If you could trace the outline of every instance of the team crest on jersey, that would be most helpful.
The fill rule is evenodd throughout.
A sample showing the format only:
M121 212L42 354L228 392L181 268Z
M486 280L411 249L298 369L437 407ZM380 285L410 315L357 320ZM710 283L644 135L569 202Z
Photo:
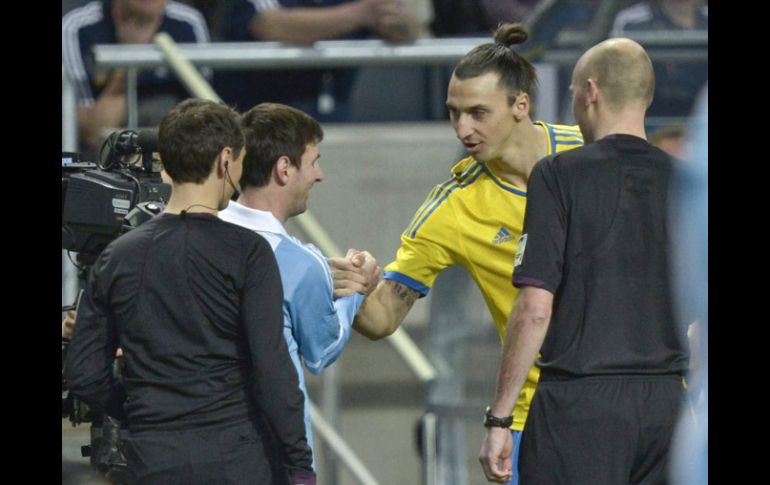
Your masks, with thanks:
M501 227L501 228L498 232L493 240L493 244L499 244L504 243L508 241L515 240L515 236L510 234L510 233L505 227Z
M515 252L514 261L514 267L517 267L521 265L526 245L527 234L523 234L520 239L517 247Z

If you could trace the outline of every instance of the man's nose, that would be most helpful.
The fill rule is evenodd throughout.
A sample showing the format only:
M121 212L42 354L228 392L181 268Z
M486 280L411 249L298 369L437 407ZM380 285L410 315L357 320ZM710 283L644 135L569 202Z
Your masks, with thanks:
M473 130L472 125L470 122L469 117L464 114L459 114L455 120L454 124L454 128L459 139L463 139L472 134Z

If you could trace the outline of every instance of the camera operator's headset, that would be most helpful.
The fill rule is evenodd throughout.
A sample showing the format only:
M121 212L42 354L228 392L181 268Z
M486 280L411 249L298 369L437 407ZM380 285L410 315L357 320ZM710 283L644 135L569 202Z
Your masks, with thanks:
M235 191L232 198L236 198L240 195L241 191L241 187L239 183L233 183L233 182L229 174L229 161L225 161L225 166L226 176L228 181Z

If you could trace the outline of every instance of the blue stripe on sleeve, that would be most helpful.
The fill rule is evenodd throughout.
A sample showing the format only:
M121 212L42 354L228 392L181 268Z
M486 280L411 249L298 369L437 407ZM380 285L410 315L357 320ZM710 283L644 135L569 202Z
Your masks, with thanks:
M558 145L583 145L583 141L582 140L574 139L576 140L570 140L560 141L559 140Z
M404 285L421 293L422 296L426 296L431 288L401 273L393 271L388 271L383 274L383 279L395 281Z

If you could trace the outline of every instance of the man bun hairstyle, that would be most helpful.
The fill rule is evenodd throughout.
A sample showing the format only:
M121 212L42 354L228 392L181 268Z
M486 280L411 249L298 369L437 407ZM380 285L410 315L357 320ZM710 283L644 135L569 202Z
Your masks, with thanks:
M495 32L494 39L495 43L499 43L509 47L523 43L527 40L529 35L527 30L521 23L508 23L504 24L501 24Z
M494 35L494 42L483 44L470 51L456 66L453 75L462 80L479 76L491 72L497 73L500 79L500 85L505 88L508 93L508 100L511 105L517 96L523 92L529 93L530 97L535 96L538 82L534 66L530 62L515 51L512 47L526 41L529 35L525 26L519 23L504 23L499 26Z

